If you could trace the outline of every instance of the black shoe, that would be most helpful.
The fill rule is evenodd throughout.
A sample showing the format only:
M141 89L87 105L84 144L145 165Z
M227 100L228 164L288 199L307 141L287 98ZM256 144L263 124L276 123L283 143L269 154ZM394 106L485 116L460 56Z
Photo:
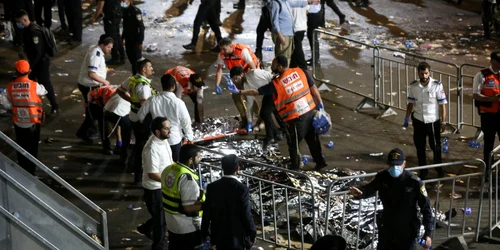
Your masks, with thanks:
M254 53L258 59L262 62L262 51L260 50L256 50Z
M82 135L81 135L77 133L76 136L82 140L86 143L90 145L93 144L93 140L90 138L86 136Z
M283 133L279 132L276 132L274 138L276 141L282 141L284 138Z
M152 230L149 230L144 227L144 224L141 225L136 228L138 232L146 236L148 239L153 240L152 234Z
M345 24L345 18L346 16L345 15L341 15L340 17L339 15L339 23L341 26L344 22Z
M110 149L103 149L102 152L102 154L107 155L113 155L113 151Z
M185 44L187 45L183 45L183 48L187 50L195 50L195 45L191 44Z
M319 164L314 167L315 171L321 171L323 169L328 166L325 162L324 164L320 165Z
M220 47L217 45L216 45L210 50L213 52L219 53L220 51Z
M53 109L49 114L50 117L54 117L58 116L61 112L61 110L59 109Z

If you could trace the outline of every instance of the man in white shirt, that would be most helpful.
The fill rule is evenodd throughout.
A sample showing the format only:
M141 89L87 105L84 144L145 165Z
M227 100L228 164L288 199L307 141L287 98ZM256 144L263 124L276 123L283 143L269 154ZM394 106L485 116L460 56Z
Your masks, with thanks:
M97 130L95 127L95 121L93 120L88 107L88 94L91 90L103 86L107 86L111 83L105 79L108 73L114 74L114 70L106 68L105 57L103 56L110 54L113 47L113 39L102 34L97 45L92 46L90 48L85 56L80 72L78 80L78 87L84 99L85 117L83 122L75 135L91 145L93 142L90 138L91 133L96 134ZM93 130L89 132L90 128Z
M281 128L284 129L286 125L282 121L280 117L277 113L273 99L271 95L264 95L262 101L259 117L264 121L266 132L266 136L263 143L263 148L265 151L268 145L274 143L274 140L282 140L284 135L277 129L272 117L273 113ZM233 67L230 72L230 77L235 84L241 84L244 89L257 89L273 81L274 76L272 73L265 70L257 69L253 69L245 73L241 67ZM246 96L247 100L248 110L252 110L251 109L255 100L255 96ZM251 116L252 115L248 114L250 124L252 123Z
M298 67L307 70L307 64L306 62L302 44L307 27L307 6L302 7L292 8L291 11L293 17L294 23L294 46L291 57L290 64L290 68Z
M150 134L149 128L150 118L143 124L141 123L137 114L143 103L151 96L155 94L155 93L151 86L151 81L149 78L153 73L153 67L151 61L144 58L142 58L137 61L136 67L138 73L125 81L118 90L117 93L125 100L131 103L131 107L129 115L136 142L132 153L134 160L132 164L134 173L134 184L140 184L142 177L141 178L142 173L141 166L142 162L141 157L142 150L146 141Z
M425 62L421 62L417 67L420 80L415 80L410 86L408 92L408 102L405 120L403 126L408 127L409 118L412 117L414 131L413 138L417 152L419 166L427 165L426 154L426 138L429 137L429 145L434 154L434 159L433 163L437 164L441 163L441 132L444 132L446 121L446 109L447 99L441 82L435 80L430 77L430 72L431 68L429 64ZM420 170L420 178L425 179L429 170ZM444 173L443 168L436 168L439 177L443 177Z
M142 152L142 164L143 170L142 185L144 189L144 200L152 218L137 228L137 231L146 235L150 235L151 229L153 232L153 238L152 250L163 249L166 228L165 217L163 210L161 183L161 174L166 167L173 164L172 155L167 139L170 137L170 124L166 117L155 117L151 124L151 132L153 133L145 145Z
M142 106L137 115L142 122L145 119L147 114L151 114L153 119L159 116L168 117L171 125L171 134L168 140L172 151L172 156L174 161L178 161L179 154L182 143L183 133L188 141L193 141L193 137L194 137L191 125L191 119L185 103L175 95L176 80L172 75L166 74L161 79L162 88L163 92L147 100Z
M106 121L111 122L114 129L115 127L118 135L119 134L114 153L120 154L120 160L124 165L127 161L128 155L127 149L129 148L131 136L131 124L129 116L130 108L130 103L126 101L122 98L115 92L108 101L104 107L104 116Z

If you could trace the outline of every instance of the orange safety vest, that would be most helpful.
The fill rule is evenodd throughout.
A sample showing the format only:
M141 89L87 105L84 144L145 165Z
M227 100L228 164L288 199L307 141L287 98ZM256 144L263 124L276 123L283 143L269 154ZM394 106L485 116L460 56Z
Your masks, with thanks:
M232 44L233 52L233 54L228 56L224 55L224 53L220 51L220 55L227 67L230 71L233 67L240 66L241 66L245 72L247 72L251 69L250 66L244 61L242 53L243 49L247 49L251 56L256 68L260 68L260 62L256 56L250 49L248 46L241 44Z
M486 68L480 71L482 73L484 77L484 81L483 86L480 93L483 95L491 97L493 96L500 95L500 80L498 74L494 74L489 68ZM491 102L491 106L480 106L480 108L479 108L481 112L492 113L497 113L499 110L499 106L500 102Z
M276 89L276 94L273 95L274 102L277 110L282 120L286 122L295 119L312 110L316 107L316 105L310 92L309 87L305 73L299 68L290 68L281 73L279 78L273 80L273 83Z
M116 91L116 89L114 89L107 87L99 87L101 88L96 88L91 90L88 95L88 99L89 103L91 103L101 106L99 107L104 107L105 105L111 97Z
M13 117L12 118L14 122L23 123L42 123L43 119L43 108L41 99L37 93L37 82L31 80L26 76L22 76L17 78L13 81L8 84L8 92L12 106Z
M184 93L188 93L193 91L191 85L190 80L190 76L195 73L194 71L186 67L180 66L176 66L176 67L169 69L165 72L165 74L169 74L173 76L178 83L183 87L184 91Z

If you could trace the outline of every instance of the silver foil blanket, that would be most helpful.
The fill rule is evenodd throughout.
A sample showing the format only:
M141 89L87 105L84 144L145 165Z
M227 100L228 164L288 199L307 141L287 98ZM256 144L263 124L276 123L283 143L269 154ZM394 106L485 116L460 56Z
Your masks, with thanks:
M208 138L212 138L217 136L224 135L239 128L239 122L236 118L232 117L220 117L218 118L206 118L204 122L200 124L194 125L192 126L194 135L194 141L202 141Z

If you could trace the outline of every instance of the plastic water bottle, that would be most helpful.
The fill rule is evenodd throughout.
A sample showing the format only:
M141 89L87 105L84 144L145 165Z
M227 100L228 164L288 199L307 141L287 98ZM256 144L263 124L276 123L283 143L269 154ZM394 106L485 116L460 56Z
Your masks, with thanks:
M275 49L271 46L264 46L263 49L265 51L272 51Z
M425 246L426 242L425 239L419 239L417 240L418 244L420 244L421 246ZM431 246L426 250L432 250L432 246Z
M462 208L463 212L464 210L465 215L470 215L472 212L470 207L466 207L468 208Z
M470 146L468 147L476 148L480 148L481 146L481 145L478 141L472 140L470 141L469 141L468 145Z
M329 143L327 145L328 148L332 148L334 146L334 142L333 141L329 141Z
M449 149L448 144L448 138L446 137L444 137L443 142L443 153L448 153Z
M306 156L302 156L302 160L303 164L307 164L308 160Z

